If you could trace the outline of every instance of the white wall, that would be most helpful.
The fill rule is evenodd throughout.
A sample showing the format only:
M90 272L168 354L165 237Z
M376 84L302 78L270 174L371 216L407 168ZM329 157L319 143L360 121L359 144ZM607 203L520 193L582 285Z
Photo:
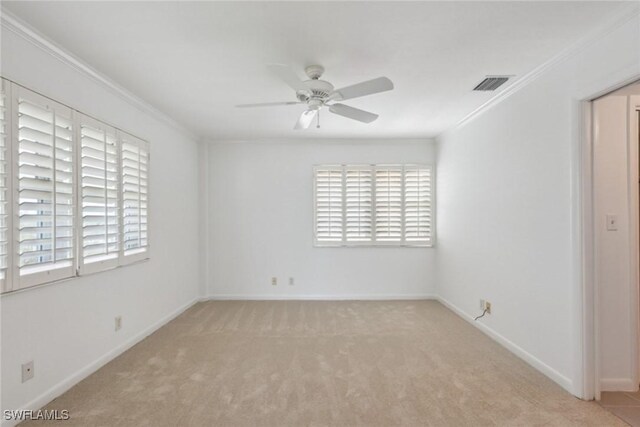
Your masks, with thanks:
M637 188L638 174L637 167L638 145L637 127L631 121L637 121L636 103L631 104L631 97L640 101L640 97L616 95L597 99L593 104L593 125L594 213L595 278L599 295L598 311L599 347L599 378L601 391L634 391L638 390L637 367L637 345L636 328L631 326L637 322L637 312L640 302L637 298L637 259L634 259L637 248ZM617 219L616 230L607 229L607 215L615 215Z
M443 300L467 317L479 314L479 298L493 302L492 314L480 320L487 331L530 363L576 395L582 395L581 312L581 279L576 273L579 248L575 240L579 233L576 227L578 217L576 185L580 115L579 100L640 74L640 21L636 12L632 18L612 28L579 51L550 66L539 74L528 84L459 127L444 134L438 140L438 222L437 291Z
M209 261L208 296L219 298L406 298L430 296L434 291L434 248L317 248L313 246L313 165L332 163L434 163L433 143L425 141L367 141L300 140L280 143L265 141L209 144ZM271 286L271 276L279 277L278 286ZM288 277L295 277L295 286L288 286Z
M95 368L153 327L192 302L198 295L198 215L197 144L183 133L134 107L110 90L3 27L2 36L2 76L151 141L150 210L150 261L106 272L1 296L2 409L36 409ZM21 384L21 364L31 360L35 361L35 378ZM123 316L123 329L114 333L114 318L117 314Z

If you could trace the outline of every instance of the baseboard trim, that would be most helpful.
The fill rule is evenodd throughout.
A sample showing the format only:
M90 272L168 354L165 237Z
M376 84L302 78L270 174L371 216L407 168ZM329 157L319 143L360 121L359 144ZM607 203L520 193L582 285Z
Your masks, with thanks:
M203 298L202 300L323 300L327 301L344 300L433 300L438 298L433 294L383 294L379 295L363 294L352 294L338 295L334 294L318 295L284 295L262 294L215 294Z
M520 358L558 384L567 391L573 395L575 395L573 387L573 381L540 360L517 345L485 324L475 321L473 317L465 312L461 309L438 295L437 300L456 314L474 326Z
M600 390L605 392L610 391L615 391L634 392L638 391L638 384L634 384L634 382L629 378L607 378L605 379L601 379L600 384Z
M20 409L25 410L37 410L41 408L70 389L75 385L95 372L114 359L175 318L202 299L198 297L185 304L162 318L150 326L113 349L62 381L52 387L42 394L26 404ZM23 420L6 420L2 419L2 427L11 427L16 425Z

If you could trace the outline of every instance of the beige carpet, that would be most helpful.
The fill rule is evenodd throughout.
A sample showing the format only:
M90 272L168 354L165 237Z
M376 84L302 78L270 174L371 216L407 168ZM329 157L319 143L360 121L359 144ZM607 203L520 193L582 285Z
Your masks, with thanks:
M48 405L46 409L69 409L72 420L56 424L62 426L368 426L416 425L437 426L565 426L616 426L625 424L595 403L578 400L435 301L310 302L290 301L267 302L229 301L200 303ZM34 426L47 425L43 422L32 422Z

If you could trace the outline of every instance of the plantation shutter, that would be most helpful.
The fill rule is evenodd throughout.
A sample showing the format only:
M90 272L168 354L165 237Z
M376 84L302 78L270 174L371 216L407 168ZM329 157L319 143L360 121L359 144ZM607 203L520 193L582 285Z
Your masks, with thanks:
M9 174L8 162L9 156L10 139L9 110L10 101L7 95L9 83L0 79L0 290L8 290L9 256L9 237L10 233L9 226L8 196Z
M149 154L148 144L144 141L127 134L121 133L121 165L122 195L123 249L125 257L137 254L142 254L147 251L148 241L148 188Z
M404 226L405 230L405 241L408 243L423 243L430 244L432 239L431 231L432 227L432 191L431 184L432 173L431 168L416 166L405 166L405 178L404 185L405 191L404 202L405 222Z
M403 205L402 200L402 166L376 166L375 171L375 229L376 241L381 242L401 242L402 238L402 209Z
M345 171L346 203L345 221L346 241L351 242L371 242L372 238L373 205L372 201L373 195L373 174L370 166L347 166Z
M18 269L20 278L20 286L29 286L30 280L39 281L37 275L46 275L49 281L70 276L74 273L73 214L74 209L73 170L73 139L71 110L48 99L20 87L17 90L18 150L18 205L17 209L18 219ZM21 278L32 274L30 278Z
M324 243L341 243L343 239L343 171L341 166L328 166L315 169L315 233L317 242Z
M101 265L89 268L94 271L116 265L119 254L119 233L118 186L119 181L118 164L118 148L116 130L86 116L81 116L80 125L80 137L81 153L80 162L82 241L81 250L81 268L85 268L87 264L97 263Z

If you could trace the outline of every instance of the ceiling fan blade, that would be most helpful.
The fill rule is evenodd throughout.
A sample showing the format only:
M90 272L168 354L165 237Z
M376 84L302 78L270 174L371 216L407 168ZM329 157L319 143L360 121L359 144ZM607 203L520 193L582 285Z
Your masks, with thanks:
M334 104L330 106L329 111L335 114L339 115L355 120L365 123L370 123L376 120L379 116L376 114L372 113L352 107L342 104Z
M367 81L350 86L335 90L331 94L329 99L334 100L345 100L365 96L394 89L394 86L390 79L386 77L382 77Z
M303 112L302 113L295 126L294 127L295 130L308 129L316 115L318 110L307 110Z
M292 102L277 102L261 103L245 104L241 104L235 106L238 108L248 108L257 107L272 106L276 106L293 105L302 104L302 102L290 101Z
M300 90L304 90L305 88L302 81L294 71L288 66L280 64L271 64L267 66L270 71L277 77L293 89L297 91Z

